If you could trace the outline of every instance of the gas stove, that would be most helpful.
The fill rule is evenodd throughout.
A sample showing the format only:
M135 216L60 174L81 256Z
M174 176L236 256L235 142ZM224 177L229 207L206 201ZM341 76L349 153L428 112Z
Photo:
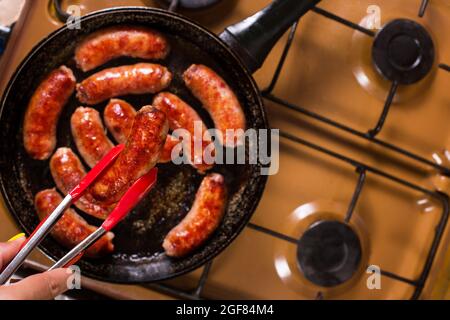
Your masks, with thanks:
M229 248L207 265L189 274L161 283L137 286L104 284L86 279L85 286L109 296L119 298L256 299L390 299L445 298L450 284L450 235L448 229L450 182L450 135L448 123L450 118L449 83L450 45L446 39L446 30L450 30L450 5L449 1L375 0L325 0L295 24L277 45L255 77L263 93L271 127L280 129L279 172L270 177L264 196L249 225ZM269 0L248 1L192 0L156 1L82 0L58 1L36 0L27 1L0 63L2 91L16 67L36 43L61 25L67 16L64 10L70 5L79 5L83 14L107 7L131 5L165 7L188 16L217 33L269 4ZM0 235L5 239L16 232L15 224L2 203L0 207ZM49 260L37 252L29 265L47 265Z

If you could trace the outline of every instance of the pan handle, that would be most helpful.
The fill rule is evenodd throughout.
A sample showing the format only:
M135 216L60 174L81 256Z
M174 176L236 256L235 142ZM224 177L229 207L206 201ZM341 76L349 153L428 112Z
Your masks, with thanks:
M240 57L249 70L253 73L261 67L268 54L279 39L292 24L317 4L321 0L274 0L271 4L255 14L238 23L228 27L218 36L231 47Z

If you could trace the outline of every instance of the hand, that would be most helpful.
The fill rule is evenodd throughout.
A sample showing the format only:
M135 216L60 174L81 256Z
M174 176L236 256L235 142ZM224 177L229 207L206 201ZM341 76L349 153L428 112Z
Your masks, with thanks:
M67 284L67 280L72 273L68 273L66 269L57 269L52 271L39 274L28 277L15 284L0 286L0 300L49 300L64 292L68 289ZM0 270L2 270L17 253L19 250L21 245L25 240L25 236L14 241L4 243L0 243Z

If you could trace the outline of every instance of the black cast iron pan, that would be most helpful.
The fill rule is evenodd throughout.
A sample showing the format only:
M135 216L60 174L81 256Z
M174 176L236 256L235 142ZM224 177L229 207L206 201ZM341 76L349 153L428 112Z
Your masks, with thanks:
M292 23L319 1L277 0L263 11L239 24L230 27L219 37L184 17L162 10L139 7L115 8L97 12L81 18L81 29L71 29L65 26L54 32L36 46L22 63L10 81L2 100L0 119L0 180L2 193L8 208L22 228L29 234L37 225L38 219L33 206L34 195L42 189L55 187L50 174L48 161L35 161L26 155L22 142L22 123L28 101L43 77L58 66L65 64L71 68L79 81L98 70L85 74L76 69L73 61L74 49L83 37L97 30L114 25L142 25L159 30L169 38L172 48L170 56L160 63L169 67L176 77L168 90L179 95L194 107L211 127L212 122L199 103L183 85L180 74L193 63L202 63L212 68L224 78L236 93L244 109L248 128L267 129L268 125L259 91L251 75L262 63L273 45ZM166 233L180 221L189 209L202 178L194 169L187 165L178 166L173 164L160 165L158 185L149 195L115 230L115 254L98 260L85 259L79 263L84 275L111 282L130 283L157 281L180 275L199 267L222 251L239 233L251 217L262 195L267 177L261 174L262 164L252 165L217 165L211 170L224 174L229 190L229 201L223 222L206 244L184 259L171 259L164 254L161 245ZM69 118L79 104L73 96L61 115L58 127L58 147L68 146L77 151L70 133ZM53 259L61 258L66 250L56 243L50 236L42 242L40 248ZM138 108L151 102L152 95L122 97ZM100 68L136 63L137 59L123 58L107 64ZM99 225L99 221L82 214L90 223ZM104 103L95 106L101 113Z

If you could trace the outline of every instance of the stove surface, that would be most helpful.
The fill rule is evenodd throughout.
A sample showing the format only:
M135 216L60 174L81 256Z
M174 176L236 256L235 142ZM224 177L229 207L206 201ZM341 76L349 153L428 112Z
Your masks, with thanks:
M270 178L262 200L249 225L236 240L212 263L190 274L157 285L127 286L94 283L94 287L114 297L127 298L162 298L154 290L173 296L233 299L409 299L420 290L422 298L444 298L450 282L449 227L445 228L426 282L422 282L425 263L442 220L443 205L435 190L450 195L450 179L443 174L450 166L450 97L449 93L450 75L442 64L450 64L450 47L446 31L450 31L450 2L443 0L430 1L422 17L418 16L421 0L371 1L325 0L318 4L319 9L309 13L279 42L255 77L264 94L270 125L281 130L279 172ZM372 46L376 32L389 21L402 18L414 21L425 29L433 43L434 59L420 80L411 84L384 79L374 67L372 60ZM1 73L0 90L4 89L15 68L37 42L62 25L48 0L36 0L27 2L0 64ZM241 20L268 4L269 0L247 1L227 0L198 11L181 9L183 13L218 33L228 25ZM62 2L63 9L72 4L81 5L82 14L107 7L128 5L165 6L165 1L72 0ZM327 264L316 264L305 251L322 231L326 236L331 231L342 237L328 237L327 241L337 248L327 253L325 244L320 251ZM0 206L0 238L5 239L17 232L17 227L1 201ZM413 67L417 59L399 55L392 46L391 58L399 57L400 67ZM372 275L368 268L382 271L380 287L369 289ZM352 22L359 31L329 18L331 13ZM32 259L46 265L50 261L37 252ZM327 225L314 230L310 228L324 221L341 221ZM276 72L284 50L287 54ZM397 39L401 47L408 39ZM414 42L408 53L414 55ZM386 116L385 121L379 121L383 112ZM316 268L308 273L307 266ZM271 87L274 74L278 75Z

